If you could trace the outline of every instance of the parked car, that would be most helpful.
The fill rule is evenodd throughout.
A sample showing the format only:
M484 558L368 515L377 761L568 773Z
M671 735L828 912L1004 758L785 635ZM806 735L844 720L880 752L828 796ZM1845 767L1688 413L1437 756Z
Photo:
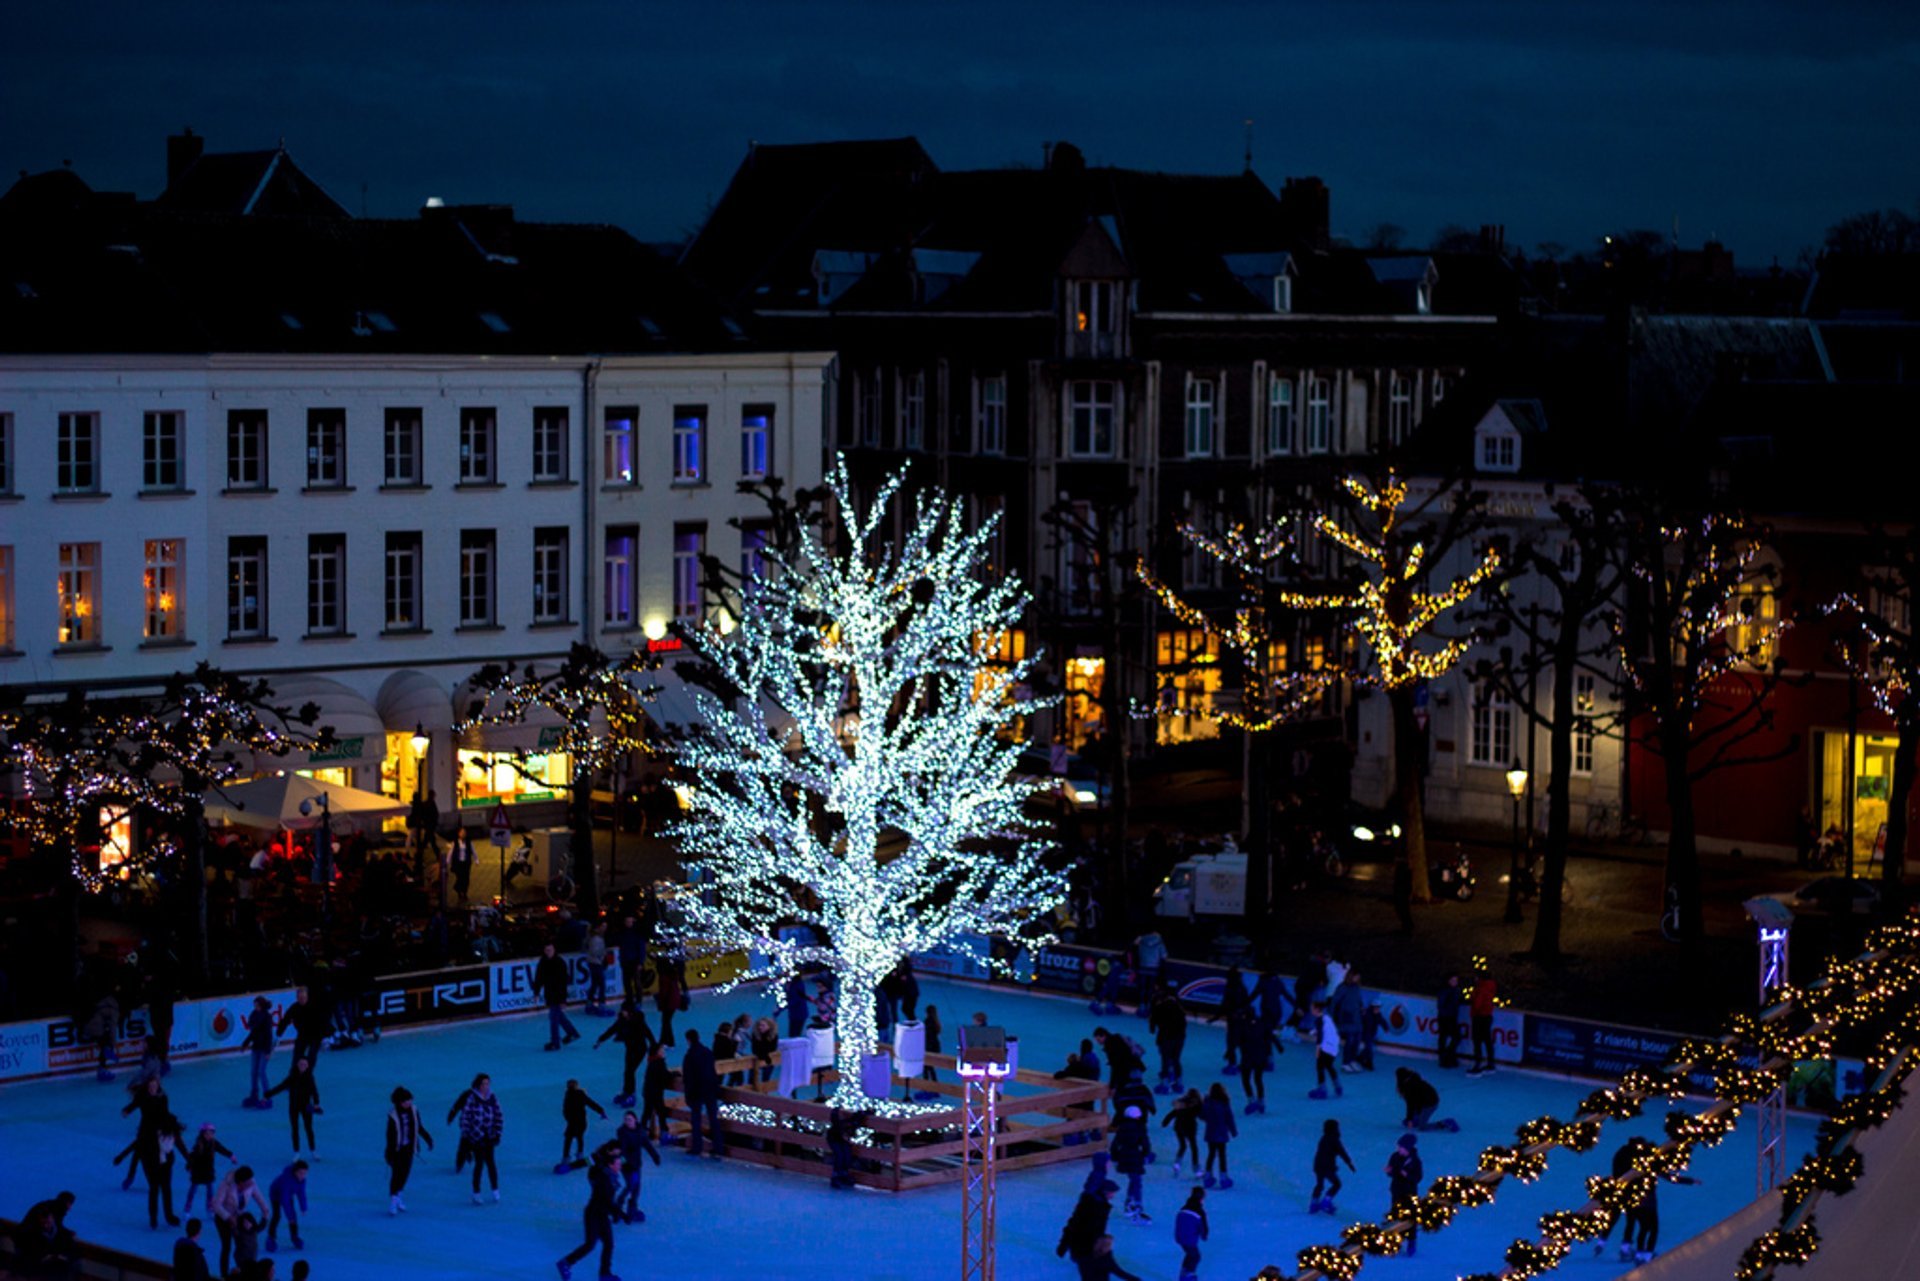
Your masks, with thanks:
M1873 880L1834 875L1821 877L1795 890L1778 892L1769 896L1786 904L1799 916L1850 917L1870 917L1880 910L1881 890Z

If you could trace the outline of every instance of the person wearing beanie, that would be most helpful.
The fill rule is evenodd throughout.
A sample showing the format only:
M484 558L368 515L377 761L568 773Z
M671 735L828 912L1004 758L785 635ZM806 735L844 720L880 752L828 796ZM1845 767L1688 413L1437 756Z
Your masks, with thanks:
M1128 1220L1135 1223L1151 1222L1143 1207L1143 1184L1144 1170L1152 1151L1146 1111L1136 1101L1122 1104L1117 1093L1115 1099L1116 1116L1110 1127L1109 1153L1114 1169L1127 1177L1125 1210ZM1139 1074L1135 1072L1134 1085L1139 1086Z
M1338 1120L1330 1118L1323 1122L1323 1132L1315 1152L1312 1168L1315 1178L1308 1213L1335 1213L1334 1199L1343 1185L1338 1172L1338 1163L1344 1159L1350 1172L1357 1168L1343 1144Z
M402 1086L394 1089L390 1097L392 1106L387 1119L386 1131L385 1160L390 1170L389 1187L390 1215L397 1215L407 1209L402 1197L420 1144L424 1143L430 1151L433 1146L432 1137L425 1129L410 1091Z
M1417 1136L1411 1132L1401 1135L1395 1150L1386 1163L1385 1172L1388 1178L1391 1203L1389 1218L1400 1219L1405 1217L1405 1207L1419 1194L1419 1185L1423 1177L1423 1166L1417 1150ZM1405 1253L1411 1257L1416 1251L1417 1231L1410 1228L1406 1234Z

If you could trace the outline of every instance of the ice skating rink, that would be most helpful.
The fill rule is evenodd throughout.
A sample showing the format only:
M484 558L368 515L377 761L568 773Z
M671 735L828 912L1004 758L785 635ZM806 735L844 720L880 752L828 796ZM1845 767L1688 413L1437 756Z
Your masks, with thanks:
M580 1241L586 1174L557 1175L564 1081L576 1076L611 1117L593 1120L589 1146L609 1136L618 1120L620 1046L589 1047L605 1021L572 1013L585 1038L548 1054L544 1013L475 1020L388 1034L375 1046L322 1053L317 1069L324 1105L302 1234L316 1281L555 1277L554 1261ZM1230 1149L1235 1187L1208 1194L1211 1234L1199 1272L1204 1281L1241 1281L1269 1262L1291 1270L1299 1248L1337 1241L1340 1227L1386 1210L1385 1162L1402 1130L1391 1068L1409 1063L1435 1084L1461 1132L1420 1135L1426 1177L1471 1172L1483 1145L1511 1140L1515 1125L1547 1113L1565 1118L1594 1084L1506 1068L1478 1079L1436 1069L1432 1057L1382 1054L1375 1073L1346 1076L1344 1100L1311 1101L1312 1054L1293 1044L1267 1077L1268 1113L1239 1117L1240 1136ZM830 1190L826 1180L689 1157L666 1147L663 1167L644 1169L644 1224L616 1227L615 1272L630 1278L763 1277L783 1281L939 1278L959 1270L959 1187L902 1194ZM0 1087L0 1204L9 1217L65 1188L79 1197L68 1223L85 1239L165 1259L178 1230L148 1230L143 1180L124 1192L111 1158L135 1132L122 1086L85 1077ZM1361 1276L1408 1281L1496 1269L1510 1240L1532 1236L1539 1214L1584 1203L1584 1178L1606 1171L1613 1151L1631 1135L1660 1136L1659 1115L1607 1127L1599 1147L1581 1158L1557 1151L1545 1177L1530 1187L1507 1181L1493 1207L1462 1212L1452 1228L1420 1240L1416 1257L1368 1261ZM1121 1029L1148 1048L1149 1077L1158 1069L1144 1020L1132 1014L1096 1019L1082 1004L1005 989L922 980L922 1002L938 1006L950 1051L957 1026L978 1010L1022 1039L1022 1067L1056 1069L1097 1022ZM292 1158L282 1097L271 1112L245 1110L246 1056L183 1061L165 1083L190 1138L206 1120L265 1185ZM1011 1281L1072 1275L1053 1249L1086 1171L1080 1162L1002 1176L999 1273ZM1661 1187L1662 1245L1675 1244L1747 1203L1754 1194L1754 1137L1747 1123L1718 1147L1695 1155L1696 1186ZM1172 1223L1191 1180L1173 1175L1174 1134L1156 1121L1145 1204L1154 1221L1132 1226L1114 1209L1115 1258L1145 1278L1174 1278L1179 1268ZM468 1178L451 1173L457 1133L443 1121L454 1098L477 1071L490 1072L505 1111L501 1204L472 1205ZM418 1161L406 1197L409 1213L389 1218L382 1148L389 1093L396 1084L411 1088L438 1147ZM1355 1164L1333 1218L1308 1215L1311 1153L1326 1117L1338 1117ZM698 992L675 1026L709 1033L724 1017L773 1011L771 998L755 989L724 995ZM1188 1086L1223 1079L1224 1026L1194 1020L1185 1053ZM1627 1269L1611 1244L1604 1262L1580 1252L1561 1266L1563 1277L1613 1277ZM1813 1121L1795 1117L1788 1168L1812 1145ZM284 1046L273 1056L272 1080L283 1077L291 1060ZM175 1167L176 1205L187 1189L184 1166ZM1242 1103L1237 1075L1228 1082L1237 1111ZM282 1235L281 1274L294 1256ZM593 1276L592 1256L575 1273Z

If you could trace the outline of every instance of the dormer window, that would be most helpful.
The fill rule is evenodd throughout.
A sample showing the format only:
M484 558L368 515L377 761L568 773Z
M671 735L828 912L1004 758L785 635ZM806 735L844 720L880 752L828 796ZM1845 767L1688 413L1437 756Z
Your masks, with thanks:
M1480 437L1479 470L1486 472L1514 472L1518 470L1519 460L1518 436L1504 432L1487 432Z
M1290 313L1292 309L1292 288L1293 282L1291 276L1283 273L1273 277L1273 305L1275 313Z
M1430 282L1422 281L1415 288L1415 310L1417 314L1430 314L1432 309L1432 286Z
M1068 283L1068 320L1067 351L1069 356L1112 358L1118 355L1119 309L1122 293L1120 282L1109 280L1081 280Z

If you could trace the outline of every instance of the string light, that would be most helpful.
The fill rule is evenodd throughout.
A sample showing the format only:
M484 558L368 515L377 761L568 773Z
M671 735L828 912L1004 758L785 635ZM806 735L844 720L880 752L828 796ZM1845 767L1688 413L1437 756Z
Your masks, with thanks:
M1016 581L986 572L993 521L968 532L960 503L938 491L917 495L899 541L886 539L889 506L902 491L903 473L888 479L864 511L855 506L844 458L827 478L844 525L844 538L832 544L814 526L803 529L792 550L768 547L765 573L746 586L733 630L699 627L689 637L734 697L693 689L706 732L675 750L689 782L691 809L671 830L699 892L686 896L683 935L711 947L746 950L756 963L721 989L818 965L837 974L836 1097L863 1105L860 1060L876 1046L875 988L904 956L995 934L1047 942L1043 923L1064 894L1064 878L1046 864L1051 849L1022 811L1048 781L1016 774L1017 724L1045 704L1016 695L1032 664L980 639L1008 635L1020 622L1028 599ZM975 959L1004 972L1005 961L986 955Z

